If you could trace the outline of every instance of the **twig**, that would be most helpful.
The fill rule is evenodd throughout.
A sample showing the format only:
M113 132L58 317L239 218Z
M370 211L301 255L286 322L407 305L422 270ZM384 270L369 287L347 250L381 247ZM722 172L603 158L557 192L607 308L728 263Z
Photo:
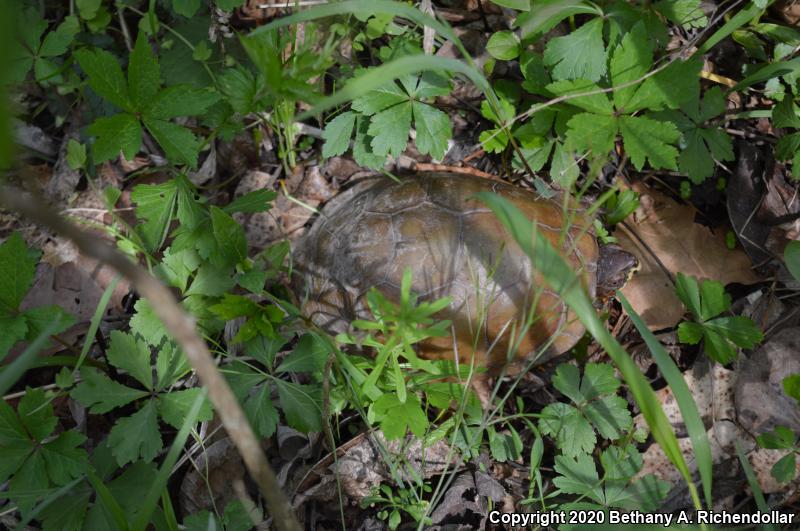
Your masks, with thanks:
M276 476L265 456L242 409L216 365L209 349L196 332L194 319L183 310L170 290L144 269L111 246L83 231L61 217L41 201L22 191L4 185L0 190L0 204L71 240L82 253L109 266L128 279L133 287L148 300L170 334L183 350L188 360L195 370L223 424L242 457L249 472L261 490L276 529L288 531L300 531L301 527L289 509L289 505Z
M459 167L442 164L426 163L415 163L415 170L419 172L447 172L471 175L493 180L501 182L505 182L497 176L487 173L475 168L468 166Z

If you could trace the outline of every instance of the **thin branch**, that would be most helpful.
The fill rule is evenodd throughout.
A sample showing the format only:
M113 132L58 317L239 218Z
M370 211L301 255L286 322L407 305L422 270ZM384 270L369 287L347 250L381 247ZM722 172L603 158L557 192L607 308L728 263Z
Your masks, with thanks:
M23 215L38 224L72 241L82 253L114 269L121 275L128 279L137 292L147 299L170 334L182 349L208 393L209 398L220 417L223 425L240 453L250 474L259 486L276 529L283 531L300 531L301 527L291 512L287 498L281 490L278 480L263 452L242 409L224 378L216 366L212 355L205 343L196 332L194 319L184 311L170 290L144 269L110 245L83 231L60 216L40 200L20 190L4 185L0 190L0 204Z

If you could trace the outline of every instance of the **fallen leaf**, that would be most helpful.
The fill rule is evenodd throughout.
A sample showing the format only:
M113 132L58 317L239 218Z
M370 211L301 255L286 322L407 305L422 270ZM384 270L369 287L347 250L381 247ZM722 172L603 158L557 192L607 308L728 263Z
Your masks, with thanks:
M640 260L641 268L622 290L634 309L644 320L650 329L656 330L675 326L686 311L676 295L672 280L678 272L701 279L714 279L726 284L733 283L752 284L760 279L752 272L750 258L740 249L729 250L726 245L724 230L713 231L705 226L694 222L694 211L689 205L681 205L658 191L649 189L640 183L636 183L631 187L640 194L640 206L625 224L620 224L614 235L625 250L634 254Z

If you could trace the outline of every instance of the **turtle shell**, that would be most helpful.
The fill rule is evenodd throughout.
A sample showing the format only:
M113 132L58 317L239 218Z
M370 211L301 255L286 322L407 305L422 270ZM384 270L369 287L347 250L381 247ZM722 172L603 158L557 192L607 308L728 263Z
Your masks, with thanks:
M534 356L539 364L573 347L585 330L565 304L533 271L529 259L488 208L473 196L480 191L493 191L511 202L533 221L553 245L562 249L564 258L579 275L591 298L595 296L598 247L591 229L591 221L581 210L564 211L561 203L511 185L472 176L443 173L427 173L405 178L398 182L383 176L364 178L328 202L310 229L296 244L293 282L305 315L331 334L349 331L352 320L371 318L366 301L367 291L374 286L391 300L398 301L403 270L409 267L413 274L412 290L424 301L449 296L453 302L436 316L453 321L453 337L432 339L420 345L420 355L432 359L458 357L459 363L469 363L474 354L476 365L496 374L508 361L527 362ZM533 308L531 323L527 329L523 326ZM514 354L509 354L518 340Z

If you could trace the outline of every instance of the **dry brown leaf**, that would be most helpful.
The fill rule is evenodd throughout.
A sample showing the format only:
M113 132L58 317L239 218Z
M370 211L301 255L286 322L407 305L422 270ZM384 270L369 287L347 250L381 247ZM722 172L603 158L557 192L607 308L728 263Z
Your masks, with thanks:
M694 222L694 211L690 206L681 205L658 191L649 189L640 183L636 183L631 187L640 194L641 205L625 224L636 233L632 236L626 227L621 225L614 235L624 249L636 255L642 268L621 291L652 330L674 327L686 311L675 294L672 279L679 272L702 279L714 279L726 284L735 282L745 284L754 283L760 279L752 272L750 258L740 249L729 250L726 245L724 232L720 230L713 232L707 227Z

